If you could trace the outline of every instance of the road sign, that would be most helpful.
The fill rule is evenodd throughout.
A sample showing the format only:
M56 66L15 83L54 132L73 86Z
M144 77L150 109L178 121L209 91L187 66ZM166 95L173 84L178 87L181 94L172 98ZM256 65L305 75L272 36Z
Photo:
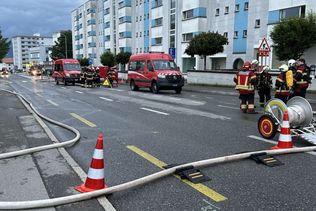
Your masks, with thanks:
M169 48L169 53L172 57L174 60L176 56L176 48Z
M92 63L93 65L93 59L89 58L88 62L90 66Z
M258 51L259 53L266 52L271 52L270 46L269 45L266 39L264 37L259 47Z

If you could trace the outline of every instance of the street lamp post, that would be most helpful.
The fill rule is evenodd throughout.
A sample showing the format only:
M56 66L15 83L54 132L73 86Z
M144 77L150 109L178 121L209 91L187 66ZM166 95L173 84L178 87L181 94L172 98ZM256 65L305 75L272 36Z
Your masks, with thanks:
M66 60L68 58L67 53L67 40L66 35L61 33L61 35L65 37L65 52Z

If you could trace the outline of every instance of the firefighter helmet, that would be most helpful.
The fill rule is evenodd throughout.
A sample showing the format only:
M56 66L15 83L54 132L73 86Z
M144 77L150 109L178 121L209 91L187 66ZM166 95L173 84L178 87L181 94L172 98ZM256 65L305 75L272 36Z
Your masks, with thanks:
M295 66L296 62L294 59L290 59L288 62L288 67Z
M288 71L288 66L285 64L284 64L280 66L279 69L281 72L285 72Z
M266 67L263 67L262 71L263 69L263 72L268 72L272 69L268 66L264 66Z
M259 63L259 61L255 59L253 61L252 59L251 65L257 66Z
M251 66L250 62L246 61L243 65L243 69L249 70L251 67Z

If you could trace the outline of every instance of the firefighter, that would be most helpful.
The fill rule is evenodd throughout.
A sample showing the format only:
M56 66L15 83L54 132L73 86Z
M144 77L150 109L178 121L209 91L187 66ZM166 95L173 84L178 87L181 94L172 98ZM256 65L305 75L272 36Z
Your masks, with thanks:
M288 66L285 64L284 64L279 67L280 73L277 78L275 84L276 91L275 94L275 98L279 98L281 100L286 104L289 97L290 93L290 88L288 85L289 80L287 80L286 75L286 74L288 70Z
M101 83L100 85L100 79L99 68L98 66L95 70L94 78L94 82L97 87L100 87Z
M238 90L240 94L239 99L241 100L240 107L241 111L244 113L250 113L252 114L257 112L255 112L254 101L255 90L256 80L257 80L254 71L250 70L251 66L250 62L245 62L242 69L236 73L235 78L234 76L234 81L236 85L235 89Z
M269 66L265 66L258 74L257 77L258 83L257 81L257 86L259 98L259 103L260 107L264 107L265 102L269 101L271 98L272 79L272 77L270 73L269 74L270 68Z
M294 87L292 96L300 96L304 98L306 97L306 91L308 87L310 82L309 71L309 67L306 65L305 60L306 59L300 59L296 61L297 66L297 70L295 74L294 75Z
M92 68L88 68L88 69L85 75L85 86L86 88L89 87L91 88L94 87L94 72Z
M85 77L87 70L87 68L85 67L83 67L81 72L80 75L80 81L81 87L84 87L85 85L85 81L86 75Z

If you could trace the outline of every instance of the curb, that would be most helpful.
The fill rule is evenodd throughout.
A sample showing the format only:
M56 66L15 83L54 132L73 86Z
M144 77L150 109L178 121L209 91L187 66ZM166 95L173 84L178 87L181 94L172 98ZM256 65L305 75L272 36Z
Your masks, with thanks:
M87 175L79 165L70 155L64 148L57 148L57 149L69 165L75 172L79 177L82 182L85 182ZM22 100L20 96L17 96L18 98L26 108L34 117L43 129L47 135L50 140L54 143L60 143L49 128L45 123L38 115L34 113L30 107ZM108 200L105 196L100 197L96 198L101 206L107 211L109 210L114 211L116 210L113 206Z

